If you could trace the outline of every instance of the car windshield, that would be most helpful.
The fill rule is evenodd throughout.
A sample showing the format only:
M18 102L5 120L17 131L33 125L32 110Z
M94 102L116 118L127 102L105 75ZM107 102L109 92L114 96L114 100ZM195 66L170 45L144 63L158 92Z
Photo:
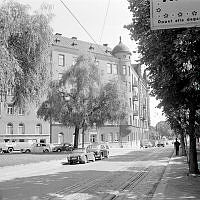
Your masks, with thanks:
M91 149L97 149L101 146L94 144L93 145L89 145L88 148Z
M75 149L74 148L73 153L80 153L85 152L85 149L80 148L79 149Z

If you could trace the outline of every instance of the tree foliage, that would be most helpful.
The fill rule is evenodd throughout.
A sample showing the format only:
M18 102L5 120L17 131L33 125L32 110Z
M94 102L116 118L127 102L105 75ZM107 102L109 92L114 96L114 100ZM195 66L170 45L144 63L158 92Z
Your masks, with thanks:
M17 105L21 105L27 102L31 102L38 101L40 96L44 91L44 87L48 79L47 73L48 57L48 52L51 41L52 35L52 30L49 24L51 18L51 14L48 10L48 6L43 6L43 10L30 14L30 7L13 1L5 1L0 7L0 43L1 41L0 50L0 87L5 89L6 91L8 87L14 87L14 95L13 102ZM43 11L45 11L45 15Z
M139 1L133 0L129 1L130 5L129 8L132 13L132 23L125 27L131 32L131 38L136 40L138 43L138 50L141 55L141 63L146 65L149 73L150 84L152 88L152 95L156 96L156 98L161 100L160 107L163 107L166 111L169 107L173 107L173 110L178 109L180 106L189 111L188 126L187 132L190 137L190 154L189 171L192 173L198 173L197 157L195 139L195 128L196 112L199 107L200 93L200 73L199 69L200 59L200 52L199 48L200 42L200 28L197 27L193 28L165 29L166 30L150 30L150 0Z
M125 117L118 94L117 89L117 82L109 82L104 85L100 84L98 70L91 58L87 56L80 56L77 60L76 64L71 66L64 74L59 84L53 84L55 89L53 89L47 99L38 110L38 116L39 116L48 121L51 115L53 120L59 122L63 124L67 127L74 127L75 131L74 146L78 148L78 141L79 131L81 128L84 132L88 127L92 127L95 122L97 127L102 126L106 122L118 122ZM44 106L49 103L52 106Z
M156 126L156 130L158 131L159 135L159 136L163 137L164 136L168 138L172 138L173 134L173 132L170 126L169 122L165 121L161 121L157 123Z

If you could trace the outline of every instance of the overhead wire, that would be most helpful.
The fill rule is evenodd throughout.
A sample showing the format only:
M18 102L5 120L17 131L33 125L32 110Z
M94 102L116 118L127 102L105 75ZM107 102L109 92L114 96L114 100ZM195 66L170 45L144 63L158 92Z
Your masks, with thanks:
M66 4L61 0L60 1L63 5L69 12L72 16L78 23L83 29L90 38L96 45L97 43L92 36L81 23L73 13L70 9L71 8L68 8Z
M95 44L96 44L98 49L102 51L102 53L106 55L107 56L109 55L104 51L106 50L103 50L100 46L95 40L92 36L81 23L78 19L73 13L67 5L61 0L59 0L63 5L69 12L72 16L78 23L83 29L90 38L94 43Z
M108 14L108 12L110 4L110 0L108 0L108 2L106 12L104 19L103 25L101 31L99 39L99 43L101 43L102 38L105 27L106 21Z

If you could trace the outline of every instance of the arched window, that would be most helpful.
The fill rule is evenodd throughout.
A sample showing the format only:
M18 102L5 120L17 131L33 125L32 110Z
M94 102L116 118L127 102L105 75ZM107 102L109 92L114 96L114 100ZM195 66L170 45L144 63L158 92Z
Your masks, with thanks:
M64 142L64 135L61 131L61 133L58 133L58 143L60 144Z
M36 133L37 135L42 134L42 125L41 124L37 124L36 127Z
M25 127L23 123L20 123L18 126L18 134L25 134Z
M7 134L13 134L13 124L12 123L8 123L7 126Z

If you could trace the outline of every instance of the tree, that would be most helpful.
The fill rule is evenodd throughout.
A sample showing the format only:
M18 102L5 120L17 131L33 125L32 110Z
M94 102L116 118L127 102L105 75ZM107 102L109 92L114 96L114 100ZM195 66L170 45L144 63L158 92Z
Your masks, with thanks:
M159 133L159 134L161 137L165 136L167 138L171 138L172 134L172 129L171 131L170 124L166 121L161 121L156 124L156 128Z
M13 101L16 106L23 105L27 102L32 102L39 101L41 95L45 91L44 88L48 80L47 72L48 60L48 49L50 45L52 36L52 30L49 24L52 16L48 9L48 6L43 6L43 9L34 13L35 14L29 14L29 6L20 4L16 2L11 1L7 1L0 6L0 43L1 41L0 50L0 87L5 89L6 91L8 87L14 87L14 94ZM43 14L45 10L47 14Z
M183 157L184 156L186 155L186 136L187 132L186 132L188 124L187 114L187 110L186 110L182 107L175 109L174 108L169 106L167 108L166 106L163 108L165 113L167 117L167 121L169 122L171 127L174 131L175 132L177 137L180 136L180 139L182 151L181 153Z
M200 73L199 69L200 59L200 51L199 47L200 43L200 28L184 28L174 29L158 30L154 31L150 29L150 0L139 1L134 0L129 2L130 4L129 8L133 15L131 24L125 27L131 32L131 38L136 40L138 43L138 50L141 55L141 63L146 65L149 73L150 84L152 88L152 94L161 100L160 106L163 107L169 105L175 109L181 105L188 111L189 115L188 123L189 122L187 131L190 137L189 164L189 173L199 173L197 160L196 143L195 130L196 112L199 108L200 92Z
M37 113L39 116L45 120L47 120L51 117L53 117L53 120L61 123L67 127L75 127L74 138L74 147L77 148L78 146L78 142L79 132L81 128L83 132L89 127L93 127L94 122L98 127L103 125L106 121L113 122L117 122L125 116L122 109L121 102L118 96L117 90L117 86L116 82L109 82L104 85L100 85L98 71L91 58L87 56L80 56L77 60L76 64L64 73L62 78L58 85L55 83L50 96L48 96L46 101L42 104ZM46 104L51 102L51 107L45 106Z

